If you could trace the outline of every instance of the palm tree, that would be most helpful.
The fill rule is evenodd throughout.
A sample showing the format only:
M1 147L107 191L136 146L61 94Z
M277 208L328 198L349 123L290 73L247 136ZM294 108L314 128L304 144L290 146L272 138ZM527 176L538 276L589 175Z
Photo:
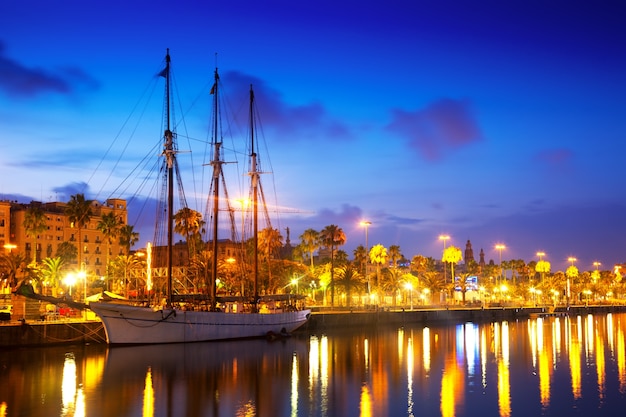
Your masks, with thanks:
M124 296L128 298L129 292L130 280L130 276L131 270L141 268L143 267L143 263L137 256L131 255L118 255L113 261L113 266L116 275L123 278L124 288Z
M2 275L7 276L7 285L11 288L16 287L18 282L17 277L19 271L25 272L26 266L26 259L24 255L19 253L8 253L0 256L0 268L2 271Z
M454 285L455 276L454 271L454 267L459 261L463 259L462 252L460 248L454 246L450 246L445 249L443 254L442 261L446 262L451 264L451 281Z
M330 247L331 251L331 267L330 271L331 277L330 281L331 291L331 307L334 306L334 251L336 247L344 245L346 242L346 238L345 234L341 228L336 225L331 224L327 226L321 231L320 235L320 239L323 245Z
M97 229L102 233L105 239L106 244L105 275L106 275L105 280L109 281L108 280L108 270L110 254L110 245L113 243L114 239L118 237L121 223L117 216L112 212L110 212L103 215L97 225Z
M363 276L360 272L356 262L349 262L339 268L337 272L338 277L336 285L343 287L346 293L347 302L347 306L350 307L351 303L351 296L352 290L357 290L361 288L363 284Z
M62 242L57 248L55 256L61 258L62 262L66 264L70 264L76 259L78 255L78 251L77 247L73 244L69 242Z
M535 271L540 273L541 275L541 281L543 282L546 273L550 273L551 266L550 262L542 260L541 260L537 262L535 267Z
M129 256L130 249L139 239L139 234L136 232L134 232L134 227L131 225L124 225L120 227L118 237L119 244L125 249L125 254Z
M59 285L62 278L63 269L65 264L61 257L56 257L52 258L44 258L42 262L43 262L43 266L41 270L42 280L44 284L43 287L52 289L52 294L55 298L57 295Z
M174 220L175 224L174 231L184 236L186 240L190 258L192 258L197 252L196 244L198 240L196 236L200 235L205 223L202 219L202 214L199 212L187 207L184 207L177 212L174 216Z
M259 257L266 261L267 269L267 280L264 285L266 290L268 290L273 287L272 266L272 260L278 257L279 252L282 245L282 240L283 238L278 229L274 229L269 226L258 233L258 239Z
M23 225L26 231L26 236L33 238L32 255L32 264L35 265L37 261L37 243L38 235L44 232L47 228L46 220L47 220L46 216L41 207L32 205L26 210Z
M441 278L441 274L437 272L433 271L428 271L422 274L422 284L423 288L428 290L429 294L441 293L445 287L445 280Z
M76 194L71 196L71 198L66 207L66 213L71 224L71 227L77 227L78 243L78 268L82 270L82 263L83 243L81 237L81 232L89 223L93 214L91 205L93 200L86 200L84 194Z
M376 266L376 287L379 287L380 285L381 272L382 266L387 264L388 258L387 249L381 244L375 244L370 250L369 257L370 255L370 262Z
M313 254L320 246L320 236L319 232L311 228L304 231L302 235L298 238L301 240L300 244L303 250L309 254L311 272L314 270L314 258Z
M386 268L384 287L386 291L392 294L392 303L395 307L397 303L397 296L402 288L403 278L405 274L400 270L396 268Z
M403 257L401 253L400 246L398 245L391 245L389 248L388 253L388 257L391 261L394 268L397 268L397 264L399 260Z

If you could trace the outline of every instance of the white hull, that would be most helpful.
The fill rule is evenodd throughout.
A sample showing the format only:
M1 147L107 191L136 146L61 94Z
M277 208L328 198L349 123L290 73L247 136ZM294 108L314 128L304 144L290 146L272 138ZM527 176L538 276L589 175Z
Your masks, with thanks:
M305 324L310 314L310 310L264 314L260 313L236 313L189 311L170 309L155 310L149 307L141 307L115 303L101 302L91 302L89 308L100 317L103 322L108 344L142 344L177 343L264 337L270 334L290 333Z

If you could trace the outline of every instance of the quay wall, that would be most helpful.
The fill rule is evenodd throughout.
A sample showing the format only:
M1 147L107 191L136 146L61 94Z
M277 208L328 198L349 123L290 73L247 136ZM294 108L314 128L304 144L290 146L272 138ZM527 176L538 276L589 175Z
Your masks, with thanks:
M452 308L405 310L390 310L386 309L366 310L332 309L314 310L308 323L300 329L297 333L313 333L348 328L370 328L374 326L389 326L422 325L427 326L471 322L488 322L521 320L539 316L551 316L599 314L626 312L626 306L572 306L555 308L549 307L516 308L510 307L478 308ZM55 321L23 320L0 324L0 348L70 344L107 343L103 324L98 320L86 320L72 319Z
M596 314L626 312L626 306L563 306L559 307L533 307L447 308L408 310L380 310L374 311L352 310L314 311L308 323L301 331L317 332L339 328L358 327L369 327L377 325L390 325L394 326L447 324L471 322L487 322L519 320L542 316L553 316Z
M83 321L72 319L73 320L55 322L35 321L29 321L23 320L0 325L0 348L70 344L106 343L106 339L103 324L99 321Z

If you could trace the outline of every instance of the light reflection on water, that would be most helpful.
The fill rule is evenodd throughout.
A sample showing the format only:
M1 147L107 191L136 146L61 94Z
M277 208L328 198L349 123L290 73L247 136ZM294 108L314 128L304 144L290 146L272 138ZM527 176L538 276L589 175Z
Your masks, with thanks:
M87 346L8 350L0 352L0 417L11 416L142 416L146 417L169 416L438 416L589 415L620 415L626 403L626 314L538 318L525 321L424 327L372 328L365 331L345 330L270 342L263 340L177 345L126 347Z

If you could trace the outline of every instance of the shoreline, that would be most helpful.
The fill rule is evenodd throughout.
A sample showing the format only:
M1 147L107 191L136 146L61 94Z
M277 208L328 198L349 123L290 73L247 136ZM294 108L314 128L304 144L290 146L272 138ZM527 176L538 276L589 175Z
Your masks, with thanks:
M463 307L457 306L410 309L405 308L351 309L338 307L334 308L313 308L311 317L305 325L296 331L297 334L318 332L336 329L378 326L388 326L454 324L469 322L482 322L507 321L542 317L590 314L626 313L626 305L574 305L573 306L517 307ZM16 321L0 324L0 348L11 348L82 344L107 344L103 325L99 320L61 319L57 321L42 321L28 320Z

